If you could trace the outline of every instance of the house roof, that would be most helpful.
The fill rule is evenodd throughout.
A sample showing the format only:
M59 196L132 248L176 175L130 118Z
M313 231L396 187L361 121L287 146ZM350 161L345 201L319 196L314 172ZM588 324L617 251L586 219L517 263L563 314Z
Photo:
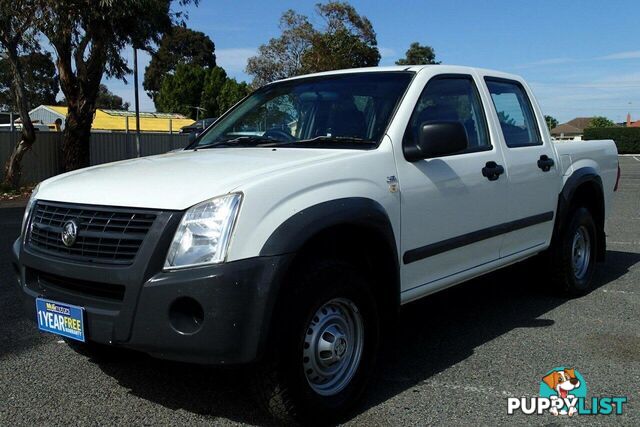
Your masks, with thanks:
M569 123L565 123L560 125L559 125L551 130L551 135L562 135L560 134L569 135L578 135L582 134L584 129L581 129L571 125Z
M169 132L170 120L172 130L176 132L183 127L194 123L194 121L180 114L168 113L140 112L140 130L144 132ZM125 131L127 128L127 119L129 131L135 130L135 113L131 111L121 110L97 109L94 118L92 125L92 130L117 131ZM54 106L42 105L31 111L32 112L38 108L44 108L63 118L67 115L67 106Z
M584 130L588 127L590 123L593 119L593 117L577 117L565 123L559 125L551 130L551 135L558 135L562 134L569 135L578 135L582 134Z
M576 128L582 131L589 126L590 123L593 119L593 117L579 117L571 120L565 123Z

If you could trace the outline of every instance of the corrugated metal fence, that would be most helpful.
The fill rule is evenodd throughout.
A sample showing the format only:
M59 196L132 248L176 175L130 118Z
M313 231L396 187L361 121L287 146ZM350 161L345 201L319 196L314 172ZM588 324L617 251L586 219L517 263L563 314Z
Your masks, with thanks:
M62 134L57 132L40 132L31 150L25 154L22 163L22 173L21 184L27 184L36 183L62 172ZM136 157L135 134L131 133L100 133L96 132L91 134L90 147L90 160L91 166ZM188 135L163 133L142 133L140 137L140 146L141 156L146 156L165 153L175 149L184 148L188 143ZM4 175L4 166L20 136L18 132L0 132L0 164Z

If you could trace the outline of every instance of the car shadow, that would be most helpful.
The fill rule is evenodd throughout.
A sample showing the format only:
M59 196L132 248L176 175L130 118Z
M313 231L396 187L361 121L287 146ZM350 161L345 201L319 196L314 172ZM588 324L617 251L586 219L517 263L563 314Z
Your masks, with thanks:
M510 267L441 292L403 307L394 335L388 342L379 367L363 400L347 417L346 421L402 392L471 356L475 348L517 328L543 328L552 326L554 321L540 317L569 300L556 296L542 285L544 274L532 274L532 265L525 263ZM93 356L91 360L133 394L171 409L181 409L215 419L222 418L244 423L263 425L273 424L266 414L259 410L250 392L252 386L253 368L249 367L224 369L162 361L134 352L119 351L100 356ZM640 260L640 254L614 251L608 251L606 264L601 264L595 278L595 289L602 287L623 275Z
M24 211L24 207L17 207L13 208L0 207L0 259L0 313L2 313L2 322L0 322L0 361L10 356L20 354L47 342L47 339L34 328L33 319L26 317L26 313L23 309L21 291L18 285L15 272L12 263L11 253L13 244L20 234L20 228Z

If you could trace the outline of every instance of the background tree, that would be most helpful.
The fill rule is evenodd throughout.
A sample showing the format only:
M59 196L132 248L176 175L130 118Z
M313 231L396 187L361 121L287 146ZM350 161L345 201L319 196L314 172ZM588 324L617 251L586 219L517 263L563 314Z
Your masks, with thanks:
M413 42L408 49L405 54L405 58L398 59L396 62L396 65L420 65L435 64L439 64L442 62L434 60L436 56L434 49L430 46L426 45L422 45L417 42Z
M614 122L607 118L602 116L595 116L597 117L593 117L589 123L588 128L597 128L612 127L616 126Z
M321 28L315 28L307 17L290 10L283 14L280 21L281 36L270 40L267 44L260 46L256 56L249 58L246 70L254 78L253 83L254 88L276 80L306 73L346 68L354 68L378 65L380 59L375 32L371 23L366 17L359 15L353 7L345 2L334 2L316 5L316 13L324 24Z
M206 74L203 84L200 107L204 109L204 115L207 117L219 117L221 114L219 102L220 94L228 78L224 69L220 67L212 67Z
M99 91L96 100L96 108L112 109L121 110L128 110L131 105L127 102L123 102L122 97L116 95L110 91L106 85L100 83ZM63 97L57 104L63 106L67 106L66 98Z
M358 14L353 6L342 2L331 2L324 4L316 4L316 12L325 22L324 29L315 32L310 49L304 52L302 72L307 73L325 71L338 69L377 66L380 60L380 54L377 47L376 34L370 21L365 17Z
M298 14L292 10L288 10L282 16L280 20L281 37L273 38L266 44L259 46L257 55L248 59L246 72L254 77L253 86L258 87L273 81L297 75L303 74L303 56L311 47L316 31L306 16Z
M557 119L552 116L548 115L546 115L544 116L548 129L551 130L556 127L557 127L559 123Z
M203 86L208 71L202 67L196 65L178 64L174 74L169 74L164 77L159 91L156 97L156 107L159 112L168 112L179 113L194 119L197 117L197 110L193 107L199 107L201 102Z
M23 76L24 80L24 88L25 98L28 99L30 106L33 107L40 105L54 105L59 88L58 80L55 67L50 53L46 52L35 51L19 57L21 69L26 71ZM18 107L15 102L12 87L12 76L10 63L8 59L0 57L0 110L18 111Z
M89 146L90 132L103 75L125 80L125 76L131 72L123 55L124 49L131 46L151 50L150 44L160 42L162 35L180 20L182 15L171 10L172 2L182 5L199 0L129 0L125 1L105 0L98 1L92 0L39 0L44 17L37 20L40 29L54 49L61 89L68 103L68 107L63 137L63 160L66 171L89 165Z
M249 86L245 83L239 83L234 79L229 79L224 69L220 67L205 68L197 65L178 64L175 73L166 75L163 79L161 87L156 98L157 111L162 112L176 112L192 118L218 117L250 92ZM196 107L201 108L200 113Z
M226 81L222 88L218 97L218 114L215 116L220 116L243 98L250 94L251 88L246 82L237 82L236 79L231 78L226 80Z
M110 92L106 85L100 84L98 95L96 101L96 108L100 108L122 110L128 110L130 105L128 102L123 102L123 98Z
M21 174L21 161L25 153L30 150L35 140L35 131L29 115L30 104L26 88L27 73L23 67L25 62L20 57L39 50L34 24L41 17L35 1L21 0L0 0L0 55L6 60L11 76L11 88L13 95L13 104L22 118L21 137L14 148L5 165L3 185L14 189L18 188Z
M150 63L145 69L143 86L149 96L154 100L161 87L163 77L174 72L178 64L189 64L209 68L216 67L215 45L212 40L203 33L180 26L173 26L170 32L164 35L157 50L152 54Z

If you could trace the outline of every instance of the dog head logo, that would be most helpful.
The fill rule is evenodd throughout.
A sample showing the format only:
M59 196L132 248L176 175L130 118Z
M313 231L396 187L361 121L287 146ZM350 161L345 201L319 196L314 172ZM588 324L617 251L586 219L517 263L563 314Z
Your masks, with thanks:
M553 371L542 379L546 385L557 393L558 397L563 398L567 398L569 392L580 386L580 382L575 375L575 369L564 369L560 371Z
M583 378L578 371L572 368L558 367L548 372L542 379L540 386L540 393L542 397L546 397L552 400L558 400L562 402L562 405L558 404L553 406L549 411L554 415L573 415L578 412L575 407L578 398L582 398L586 397L586 384Z

